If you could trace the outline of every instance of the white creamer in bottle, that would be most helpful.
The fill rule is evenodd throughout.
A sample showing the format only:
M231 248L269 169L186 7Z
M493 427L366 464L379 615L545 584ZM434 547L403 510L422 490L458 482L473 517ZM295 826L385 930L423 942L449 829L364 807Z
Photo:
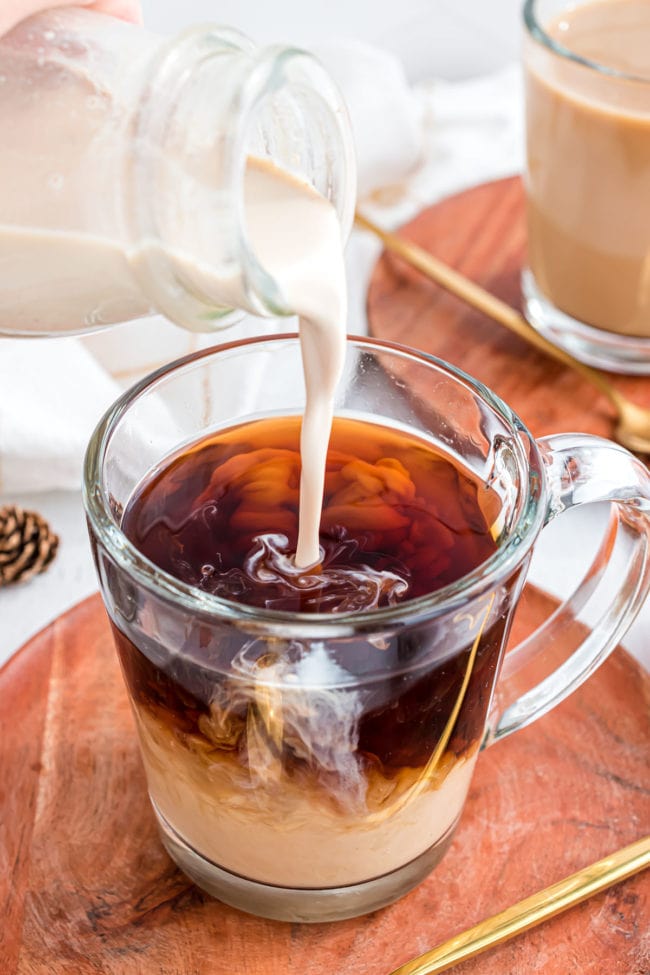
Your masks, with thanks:
M342 367L345 348L346 293L342 251L354 208L355 169L349 125L339 93L323 69L307 53L277 47L259 51L235 31L200 28L170 40L87 10L63 9L30 18L0 41L0 127L8 135L0 152L0 335L81 334L158 311L184 327L201 330L226 327L236 310L265 315L299 314L307 399L301 441L303 467L297 564L304 567L318 561L318 526L334 392Z

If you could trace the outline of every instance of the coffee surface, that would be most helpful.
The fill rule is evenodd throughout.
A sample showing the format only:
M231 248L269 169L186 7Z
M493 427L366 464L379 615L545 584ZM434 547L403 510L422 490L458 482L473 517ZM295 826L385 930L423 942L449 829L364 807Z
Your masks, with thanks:
M303 612L340 612L375 608L426 595L462 577L487 559L496 549L485 513L499 510L496 495L428 443L402 431L349 418L335 418L326 464L319 565L305 572L293 562L298 530L300 468L300 417L262 419L220 432L172 458L136 491L123 516L123 531L146 556L169 573L207 592L260 607Z
M555 20L548 28L548 34L570 51L600 66L645 80L650 82L650 51L648 45L650 26L650 11L647 0L598 0L590 3L578 4Z

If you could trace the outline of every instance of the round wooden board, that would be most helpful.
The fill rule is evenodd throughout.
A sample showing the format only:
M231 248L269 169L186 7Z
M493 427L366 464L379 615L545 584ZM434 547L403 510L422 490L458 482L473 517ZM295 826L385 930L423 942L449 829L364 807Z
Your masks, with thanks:
M625 652L617 650L590 681L552 714L481 755L465 812L447 857L429 879L399 903L363 918L329 925L289 925L253 918L219 904L195 888L173 865L159 843L146 794L131 715L101 601L95 595L40 633L0 671L0 967L1 975L109 975L324 975L387 975L395 966L497 911L640 837L650 824L650 769L648 765L650 687L647 676ZM640 875L458 969L464 975L565 975L641 975L650 969L647 925L650 906L650 874ZM554 607L549 598L531 590L517 615L515 638L522 638Z
M432 353L464 369L490 387L517 412L535 436L571 431L580 431L612 437L613 427L611 410L605 398L575 373L529 346L521 339L448 293L393 255L384 253L375 267L369 287L367 306L370 334ZM413 241L512 305L521 306L520 274L525 252L524 194L520 178L513 177L474 187L423 211L400 231L402 237ZM650 407L650 379L642 377L615 377L615 385L639 404Z

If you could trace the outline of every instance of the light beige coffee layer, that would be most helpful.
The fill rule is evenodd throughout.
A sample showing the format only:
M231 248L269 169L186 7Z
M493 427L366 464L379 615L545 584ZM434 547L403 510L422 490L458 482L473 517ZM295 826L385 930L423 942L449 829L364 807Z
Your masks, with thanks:
M339 786L312 775L286 774L280 761L268 765L266 782L252 777L236 756L212 749L209 742L198 736L179 735L145 707L135 707L150 795L165 818L190 846L224 869L260 883L297 888L334 887L359 883L392 872L418 857L442 838L458 819L466 797L478 749L457 761L447 753L432 776L423 776L423 769L404 769L389 779L376 770L367 772L365 794L360 797L355 786L347 806Z

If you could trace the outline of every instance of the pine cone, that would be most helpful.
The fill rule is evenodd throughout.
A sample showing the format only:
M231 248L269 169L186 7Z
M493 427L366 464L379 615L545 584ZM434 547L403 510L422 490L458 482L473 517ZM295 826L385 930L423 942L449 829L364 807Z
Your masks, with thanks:
M59 541L58 536L52 532L47 521L35 512L25 511L17 506L0 507L0 587L21 581L25 581L46 569L55 556Z

